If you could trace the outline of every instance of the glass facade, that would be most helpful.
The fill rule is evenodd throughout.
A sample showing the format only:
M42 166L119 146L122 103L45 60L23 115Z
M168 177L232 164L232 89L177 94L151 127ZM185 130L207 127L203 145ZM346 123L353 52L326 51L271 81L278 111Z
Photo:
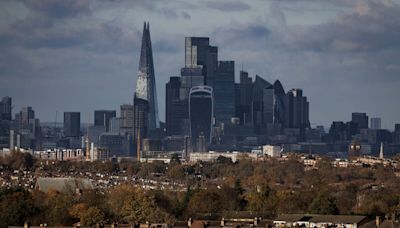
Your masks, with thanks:
M198 86L191 89L189 101L189 108L190 130L190 134L192 145L192 149L195 151L199 149L197 144L200 137L203 137L207 145L211 142L212 122L213 118L213 89L208 86ZM200 146L203 147L203 145Z
M80 136L80 112L65 112L64 115L64 136L69 137L76 137Z
M218 68L216 76L214 79L214 84L213 88L215 104L214 106L216 123L230 123L230 119L235 116L235 94L234 71L234 61L218 61Z

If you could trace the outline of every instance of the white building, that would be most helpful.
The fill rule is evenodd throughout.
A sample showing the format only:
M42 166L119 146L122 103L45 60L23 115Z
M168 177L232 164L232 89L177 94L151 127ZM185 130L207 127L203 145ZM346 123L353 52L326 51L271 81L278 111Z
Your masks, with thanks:
M280 146L266 145L265 144L262 148L262 150L263 154L268 156L269 157L281 157L281 152L282 150Z
M202 153L198 152L199 153L190 153L190 162L204 161L211 162L215 161L221 156L227 158L231 158L232 162L236 162L242 158L249 158L253 160L256 160L260 157L256 154L254 153L250 153L230 152L219 152L209 151L211 152L206 152Z
M34 156L40 159L53 160L57 160L61 161L66 160L80 160L84 159L84 153L82 149L47 149L49 150L37 151L34 152Z
M352 228L356 228L368 222L368 218L365 216L341 215L318 215L296 214L283 214L277 217L273 222L274 227L331 227Z

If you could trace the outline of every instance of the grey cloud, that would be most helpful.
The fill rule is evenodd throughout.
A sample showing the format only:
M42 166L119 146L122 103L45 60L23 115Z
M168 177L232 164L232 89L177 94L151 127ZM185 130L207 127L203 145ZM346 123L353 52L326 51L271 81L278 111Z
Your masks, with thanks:
M173 40L161 39L163 40L158 40L154 42L153 43L153 48L155 52L172 53L177 53L181 51L182 50L181 45L176 42L176 40L172 41Z
M241 47L247 46L247 48L253 47L258 48L256 45L260 43L254 41L265 41L271 34L270 29L263 25L257 24L250 24L240 25L236 24L228 27L219 28L214 32L215 36L214 36L217 43L222 47L226 46L227 48L232 49L236 45L243 46ZM251 45L249 47L248 44L250 41Z
M28 49L51 48L51 49L68 48L81 48L90 51L104 51L106 50L110 52L128 52L139 46L140 42L141 31L136 29L122 26L119 24L112 21L111 22L101 23L89 26L79 27L57 28L58 27L44 28L39 25L32 24L29 19L23 21L19 21L15 24L11 25L5 30L3 30L0 36L0 48L20 47L24 47ZM28 30L26 23L30 26Z
M40 13L45 14L51 17L57 18L72 17L82 14L89 13L90 11L90 0L60 0L62 1L54 0L22 0L23 3L29 8Z
M400 36L400 7L397 5L390 5L377 1L363 1L358 4L352 12L340 16L331 22L296 31L295 39L290 40L292 46L296 48L303 48L316 51L337 51L341 52L354 51L358 52L367 51L376 51L394 48L400 48L400 43L397 41Z
M102 8L119 8L117 7L128 8L134 10L143 10L161 15L167 18L173 19L177 19L181 17L185 19L191 18L188 13L178 11L181 9L187 9L195 7L194 4L177 0L168 0L168 2L161 0L100 0L101 4L97 7Z
M185 19L191 19L191 17L189 13L185 12L181 12L181 16Z
M228 0L216 0L212 1L208 1L204 4L209 8L214 9L226 12L234 12L247 10L251 9L250 5L240 1Z

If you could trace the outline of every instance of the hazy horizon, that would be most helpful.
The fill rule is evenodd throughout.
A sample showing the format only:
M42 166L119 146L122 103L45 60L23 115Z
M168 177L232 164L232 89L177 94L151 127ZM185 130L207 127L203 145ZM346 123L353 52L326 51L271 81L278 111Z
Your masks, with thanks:
M6 0L0 2L0 97L9 96L13 98L14 113L24 106L32 106L36 115L43 122L53 122L58 111L58 122L62 120L64 111L80 111L82 123L92 122L94 109L112 109L118 112L121 104L132 103L137 75L143 22L149 21L152 42L160 119L165 120L165 84L171 76L178 75L184 64L184 36L210 36L210 43L219 48L219 60L235 60L236 81L242 68L253 77L257 74L272 83L279 78L286 91L292 88L301 88L310 102L310 122L314 125L329 126L332 121L350 121L352 112L366 112L369 117L382 117L382 128L393 129L395 123L400 123L400 107L398 100L400 84L400 8L399 1L385 0L336 1L298 0L240 1L232 0L204 1L174 0L170 1L122 0L74 0L62 1Z

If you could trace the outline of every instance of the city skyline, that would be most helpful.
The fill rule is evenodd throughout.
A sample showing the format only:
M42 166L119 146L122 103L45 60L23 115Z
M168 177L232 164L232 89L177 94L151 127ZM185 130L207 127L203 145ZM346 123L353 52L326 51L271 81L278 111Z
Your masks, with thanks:
M179 75L179 71L184 62L184 36L209 36L212 43L220 47L220 54L223 59L233 59L236 63L235 77L237 82L242 66L253 78L256 73L271 83L277 78L285 85L285 89L302 88L310 101L310 119L313 125L320 124L328 126L332 120L349 120L352 112L365 112L370 116L382 117L382 128L392 129L400 111L396 103L397 88L400 84L398 77L400 70L398 62L397 28L400 23L398 1L375 1L351 2L337 0L336 5L328 1L308 3L304 0L296 3L289 1L224 1L197 3L186 1L172 1L166 5L137 1L121 1L117 4L111 1L68 1L62 2L40 1L7 1L1 2L5 17L0 27L1 34L0 47L3 51L0 72L0 88L3 96L11 96L15 105L13 112L18 112L22 106L32 106L43 122L53 122L57 111L61 122L60 112L80 111L82 122L92 122L92 111L99 109L117 110L120 104L131 103L140 54L141 30L143 20L148 20L152 25L153 52L158 91L158 100L164 100L165 86L170 76ZM164 120L164 102L159 102L160 119ZM210 9L205 13L210 17L200 18L198 12L205 8ZM392 15L390 22L381 14Z

